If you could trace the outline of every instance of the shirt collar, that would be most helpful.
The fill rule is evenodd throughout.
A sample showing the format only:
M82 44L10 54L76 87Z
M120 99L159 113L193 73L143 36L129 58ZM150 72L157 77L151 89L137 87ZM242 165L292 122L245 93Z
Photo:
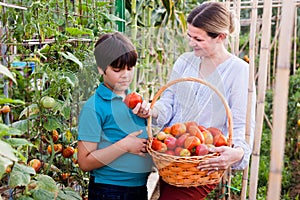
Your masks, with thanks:
M115 98L120 98L122 97L118 95L113 92L112 91L112 90L108 88L103 84L105 83L100 83L100 84L96 90L96 94L102 98L106 100L111 100ZM128 88L126 91L126 94L129 94L130 92L130 91Z

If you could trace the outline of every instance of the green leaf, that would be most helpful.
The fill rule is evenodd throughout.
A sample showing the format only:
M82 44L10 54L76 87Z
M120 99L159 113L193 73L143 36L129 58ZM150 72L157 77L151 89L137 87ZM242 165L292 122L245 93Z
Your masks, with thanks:
M50 192L54 193L58 193L58 186L57 188L56 183L50 176L46 175L43 175L41 174L37 176L37 186L39 189L43 189Z
M66 200L64 199L73 200L79 200L83 199L79 196L78 192L74 191L72 188L68 187L62 190L60 190L58 195L57 200Z
M112 14L108 14L107 17L109 19L112 21L114 21L127 22L125 20L118 17Z
M28 127L31 127L32 122L30 120L26 119L24 120L20 120L13 123L12 122L12 127L16 128L21 131L24 132L28 130Z
M66 54L63 52L59 52L59 54L60 54L65 57L65 58L70 60L74 62L79 65L80 69L84 68L83 67L82 62L76 57L71 53L69 52L65 52L68 54Z
M0 156L7 158L13 161L17 161L17 157L15 156L13 152L14 152L14 149L7 143L1 140L0 141Z
M67 27L66 29L66 33L67 31L70 35L75 36L84 35L88 35L93 36L93 31L89 29L82 29L71 27Z
M36 174L35 170L31 167L25 166L27 165L22 165L18 163L15 163L15 164L12 171L10 175L9 184L10 187L13 188L17 187L18 186L26 186L30 181L30 174L36 175L34 174Z
M19 129L13 128L10 127L4 124L0 123L0 135L1 137L5 136L18 135L22 135L22 133Z
M56 196L55 193L53 193L44 189L38 189L40 188L36 189L33 192L33 196L34 200L41 200L50 199L48 200L52 199L56 199L55 196Z
M5 104L9 103L14 104L23 104L24 106L25 102L21 100L18 100L14 99L3 97L1 97L0 100L0 104Z
M0 65L0 73L8 77L16 84L17 84L16 80L13 75L6 66L5 66L1 64Z
M34 199L28 196L21 196L16 199L18 200L34 200Z
M40 111L37 104L32 104L30 105L23 110L20 114L19 118L20 120L23 116L28 117L34 114L40 113L38 112Z
M34 146L32 143L25 139L21 138L9 138L5 141L7 141L7 144L8 142L11 146L16 147L27 145L30 146Z
M59 120L55 118L49 116L48 115L47 120L48 121L44 122L43 126L47 131L51 131L55 129L59 129L58 128L62 129L62 126Z

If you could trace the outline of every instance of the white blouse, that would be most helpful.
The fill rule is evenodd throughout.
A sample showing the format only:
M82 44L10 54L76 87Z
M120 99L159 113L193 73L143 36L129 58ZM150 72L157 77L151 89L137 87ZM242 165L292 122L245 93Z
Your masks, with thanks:
M154 105L159 114L157 119L153 120L153 124L160 126L169 126L177 122L194 121L206 127L218 127L226 137L228 133L227 118L225 108L218 95L206 85L196 82L184 81L186 82L177 83L166 89L158 101ZM252 102L251 122L250 145L246 143L245 138L246 118L248 95L249 67L248 63L233 55L217 67L216 70L204 80L208 82L218 89L218 91L222 93L228 104L232 113L233 125L233 143L234 147L242 147L244 150L244 157L240 162L233 165L233 169L244 169L248 164L252 150L254 135L255 116L256 92L253 93ZM188 52L181 55L175 62L171 75L170 80L177 79L181 77L192 77L199 78L199 67L201 59L195 56L193 52Z

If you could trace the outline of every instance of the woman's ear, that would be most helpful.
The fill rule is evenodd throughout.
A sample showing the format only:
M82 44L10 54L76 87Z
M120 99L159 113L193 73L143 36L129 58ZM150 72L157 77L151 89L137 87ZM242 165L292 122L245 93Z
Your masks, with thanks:
M217 36L222 40L226 39L226 37L227 35L223 33L221 33Z

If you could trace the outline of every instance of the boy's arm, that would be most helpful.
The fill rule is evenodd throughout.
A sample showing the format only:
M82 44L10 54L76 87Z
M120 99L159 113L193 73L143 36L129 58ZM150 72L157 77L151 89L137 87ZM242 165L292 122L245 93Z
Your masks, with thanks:
M80 167L83 171L90 171L94 169L100 168L110 163L125 153L131 153L143 156L146 151L146 139L142 138L137 138L136 136L140 135L143 131L138 131L130 134L123 139L105 148L101 149L97 149L98 143L94 142L78 141L78 163Z

